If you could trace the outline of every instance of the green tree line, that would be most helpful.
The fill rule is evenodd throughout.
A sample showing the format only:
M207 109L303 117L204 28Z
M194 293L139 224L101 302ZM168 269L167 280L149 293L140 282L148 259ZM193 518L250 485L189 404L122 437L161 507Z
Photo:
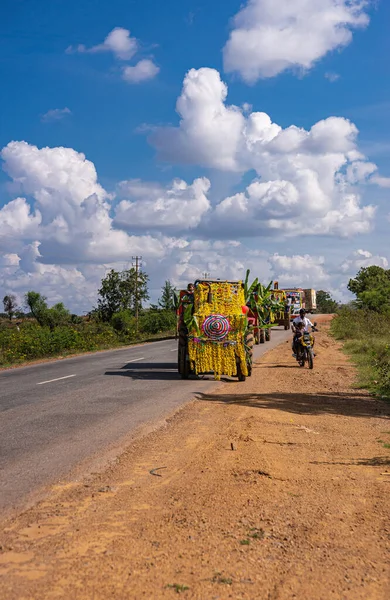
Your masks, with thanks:
M7 294L3 299L4 311L3 315L4 319L0 324L0 365L48 356L81 351L91 351L134 342L161 334L172 335L176 333L176 290L170 281L165 281L158 304L145 308L145 304L149 299L148 285L149 277L144 271L132 268L124 271L111 270L101 281L96 307L84 318L70 312L62 302L49 307L46 297L33 290L26 292L24 299L24 310L18 307L15 295Z

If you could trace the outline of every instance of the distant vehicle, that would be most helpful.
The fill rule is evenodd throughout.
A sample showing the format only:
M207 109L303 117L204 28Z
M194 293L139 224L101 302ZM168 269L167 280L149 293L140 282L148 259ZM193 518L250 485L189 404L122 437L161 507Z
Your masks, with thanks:
M289 302L291 307L290 312L290 319L292 319L299 315L299 311L303 308L305 308L305 294L303 288L290 288L288 289L283 289Z
M315 313L317 309L316 295L316 291L313 289L306 289L304 290L305 300L305 310L309 313Z

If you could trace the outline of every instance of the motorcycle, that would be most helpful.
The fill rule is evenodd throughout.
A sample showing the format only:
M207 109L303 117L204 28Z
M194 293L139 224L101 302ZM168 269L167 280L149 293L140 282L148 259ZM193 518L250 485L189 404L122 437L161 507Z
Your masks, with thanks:
M307 362L309 369L313 369L314 365L314 356L313 349L314 337L308 332L304 332L302 336L299 340L297 344L297 355L296 359L300 367L304 367L306 362Z
M312 334L308 332L304 332L302 336L297 343L297 350L296 359L300 367L304 367L307 362L309 369L314 369L314 353L313 349L314 343L314 338ZM316 327L317 323L313 323L312 332L319 331Z

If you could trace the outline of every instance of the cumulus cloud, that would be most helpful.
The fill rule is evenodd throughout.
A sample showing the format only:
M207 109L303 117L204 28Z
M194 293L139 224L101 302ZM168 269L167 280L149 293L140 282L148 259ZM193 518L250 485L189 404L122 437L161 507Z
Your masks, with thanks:
M124 67L122 73L122 77L126 82L131 83L138 83L152 79L159 73L160 69L156 66L152 60L148 59L143 59L138 62L135 66L128 66Z
M165 186L140 180L124 181L117 186L116 194L108 193L99 182L94 164L83 155L70 148L38 148L25 142L11 142L2 150L3 168L9 176L14 197L0 209L0 287L8 293L16 293L19 299L30 289L35 289L48 297L49 302L64 301L73 311L89 310L96 301L96 293L101 279L110 268L122 269L129 266L129 257L136 254L143 256L145 269L150 276L152 297L155 301L165 280L169 279L179 287L207 272L213 277L235 279L243 277L247 267L264 281L277 278L284 285L300 285L330 287L329 269L323 256L275 254L246 246L239 236L276 233L282 237L301 234L326 233L339 236L367 231L375 208L360 206L358 197L346 192L341 200L335 192L333 178L329 176L327 195L312 208L307 204L304 211L301 205L304 194L299 180L292 177L269 179L256 178L243 192L221 200L212 206L209 199L210 180L200 177L189 183L179 179ZM319 126L313 139L300 131L315 157L321 145L330 145L330 137ZM343 139L334 142L353 160L362 162L362 156L346 138L350 130L346 128ZM287 140L281 142L289 148L297 146L297 131ZM347 171L344 167L339 185L349 187ZM321 190L326 188L327 166L322 166ZM354 179L368 176L359 165L353 175ZM262 137L270 144L275 137L268 130ZM370 256L359 256L358 260L378 260ZM339 164L340 159L331 158L330 165ZM339 268L334 272L341 278L345 273ZM312 194L318 188L312 183Z
M138 228L161 231L170 230L183 231L195 228L210 208L210 203L206 195L210 187L210 181L205 178L198 178L190 186L184 180L175 180L171 186L165 189L157 184L148 184L139 180L122 182L119 187L119 192L131 199L123 200L118 204L115 214L115 224L121 228L134 230Z
M308 130L293 125L283 128L271 120L270 116L262 112L249 112L226 103L227 87L216 70L204 68L190 71L185 78L182 92L177 102L177 110L181 118L179 127L156 128L149 138L163 160L196 164L209 168L240 173L255 170L258 176L246 190L220 201L215 211L226 234L251 235L266 231L289 234L310 233L347 236L370 231L375 213L375 206L361 206L361 197L356 188L359 184L373 182L377 167L358 150L357 141L358 130L354 124L342 117L330 117L316 123Z
M41 120L41 121L46 123L49 122L58 121L63 119L67 116L72 114L71 110L66 107L62 109L52 109L47 111L46 113L42 115Z
M223 51L225 72L238 73L247 83L252 84L262 78L274 77L287 70L309 71L314 64L330 52L346 46L351 43L353 29L366 27L370 21L366 11L370 4L369 0L247 0L246 4L234 18L232 31Z
M288 256L275 253L269 257L269 261L276 279L282 284L281 287L287 287L290 285L296 287L301 287L305 285L312 287L321 287L329 282L330 277L325 268L325 258L322 256L315 256L307 254L303 255L296 255Z
M11 142L2 150L1 155L4 161L4 169L13 180L13 185L30 199L18 198L6 204L0 212L0 231L14 240L13 243L39 240L42 253L42 262L52 262L64 264L90 262L99 263L125 259L131 254L142 252L146 255L157 256L164 254L164 240L149 236L130 236L125 232L114 228L110 214L111 206L110 197L98 182L95 167L84 155L69 148L44 148L40 149L25 142Z
M82 44L75 47L69 46L66 51L68 53L90 53L111 52L119 61L128 61L132 59L139 50L139 44L136 38L131 37L129 30L120 27L116 27L108 34L103 43L97 45L89 48ZM160 69L152 60L147 58L139 60L134 66L123 66L121 70L123 80L131 84L137 84L152 79L159 73Z
M80 44L75 47L69 46L66 51L68 53L89 53L112 52L115 56L117 58L121 60L130 60L138 50L138 43L136 38L131 37L129 30L120 27L116 27L108 34L103 43L94 46L88 49L84 44Z
M365 268L371 266L378 266L387 269L389 265L388 259L384 256L374 255L370 252L366 250L359 249L354 252L342 262L340 268L341 272L352 275L357 273L361 268Z

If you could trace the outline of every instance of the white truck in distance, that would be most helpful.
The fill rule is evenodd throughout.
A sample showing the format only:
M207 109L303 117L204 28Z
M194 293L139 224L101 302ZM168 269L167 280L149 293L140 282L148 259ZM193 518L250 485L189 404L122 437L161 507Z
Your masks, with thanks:
M316 290L312 289L306 289L304 290L305 300L305 309L308 313L312 313L316 312L317 308L316 295Z

